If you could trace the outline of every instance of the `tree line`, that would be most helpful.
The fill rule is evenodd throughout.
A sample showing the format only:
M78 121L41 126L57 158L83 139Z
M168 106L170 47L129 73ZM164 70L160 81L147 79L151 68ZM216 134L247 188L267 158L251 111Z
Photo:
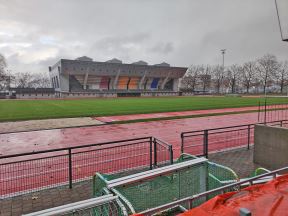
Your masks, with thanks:
M275 55L267 54L262 57L253 61L249 61L242 64L235 64L225 67L218 65L191 65L187 71L181 82L181 89L184 91L188 91L195 92L199 91L203 92L220 93L256 93L277 92L282 93L287 92L288 82L288 61L278 61Z
M0 90L5 90L10 88L8 87L25 88L47 88L51 87L51 82L49 77L47 73L40 73L42 72L37 73L21 72L16 73L12 73L7 70L7 63L4 56L0 54Z
M219 93L255 93L276 92L283 93L288 91L288 61L278 61L275 55L267 54L262 57L253 61L249 61L242 64L234 64L224 68L220 65L191 65L188 69L185 75L181 81L181 90L184 91L195 92L199 91L204 92ZM51 82L47 73L32 73L26 72L16 73L12 73L7 70L7 63L4 56L0 54L0 90L8 89L9 87L26 88L40 88L51 87Z

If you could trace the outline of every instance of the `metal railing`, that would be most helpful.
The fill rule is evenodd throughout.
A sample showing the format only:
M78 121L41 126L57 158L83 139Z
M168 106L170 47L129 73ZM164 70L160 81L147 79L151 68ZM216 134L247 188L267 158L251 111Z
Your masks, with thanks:
M112 194L108 194L108 195L101 196L99 197L73 203L68 204L40 211L28 214L23 215L26 216L52 216L59 215L63 216L65 215L69 216L74 215L101 215L106 216L111 215L124 216L128 216L127 211L125 207L120 201L117 196L113 196Z
M245 147L249 150L251 145L254 143L254 124L247 124L245 125L241 125L209 129L193 131L185 132L181 132L181 153L186 153L198 156L204 156L208 158L209 153L227 150L241 147ZM266 124L273 126L279 126L284 127L288 125L288 120L282 120L278 121L267 122Z
M288 167L284 167L261 175L243 180L241 180L238 182L224 186L217 188L192 196L181 199L158 207L149 209L140 213L139 214L147 216L152 215L156 213L179 206L188 206L188 209L192 209L194 207L193 204L194 203L198 201L202 201L203 199L212 195L218 194L222 194L229 191L236 191L240 189L242 185L253 185L253 183L265 178L265 177L270 176L274 179L275 179L278 173L288 172ZM267 181L267 177L266 180L264 181Z
M262 122L265 124L268 122L274 121L278 121L284 119L288 119L288 100L286 103L272 104L266 98L264 102L259 102L258 105L258 122Z
M96 172L107 173L112 173L121 172L129 170L138 170L152 169L160 165L173 163L173 151L171 145L154 137L143 137L138 138L86 145L32 152L4 156L0 156L0 198L4 198L54 187L58 186L67 185L71 188L74 183L92 178Z

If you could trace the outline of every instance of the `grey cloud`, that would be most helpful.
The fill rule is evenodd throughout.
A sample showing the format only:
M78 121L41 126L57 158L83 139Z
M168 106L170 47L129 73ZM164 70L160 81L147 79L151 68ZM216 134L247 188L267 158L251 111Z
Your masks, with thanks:
M164 54L168 54L172 52L173 52L174 48L174 44L171 42L169 42L165 43L162 42L158 43L149 50L150 51L156 53Z
M142 43L144 41L149 38L149 35L145 33L141 33L141 34L132 35L128 36L116 36L103 38L97 41L94 45L95 48L106 49L113 49L124 48L130 45L138 45Z
M8 58L9 65L16 71L36 71L43 70L47 71L47 67L60 58L75 58L79 56L86 55L98 61L103 61L115 57L127 62L132 62L142 59L152 64L166 61L175 66L188 66L192 64L216 64L222 61L219 49L227 48L227 65L257 58L267 52L275 54L281 59L287 58L287 45L281 41L276 16L274 1L268 0L200 0L155 0L151 1L145 0L81 0L0 0L0 52Z
M97 53L101 53L101 59L106 60L110 58L114 58L115 57L126 60L133 60L132 56L140 50L140 51L144 49L145 48L145 44L149 38L149 34L145 33L140 33L138 34L133 35L117 36L112 36L103 38L95 42L94 44L89 51L92 55Z

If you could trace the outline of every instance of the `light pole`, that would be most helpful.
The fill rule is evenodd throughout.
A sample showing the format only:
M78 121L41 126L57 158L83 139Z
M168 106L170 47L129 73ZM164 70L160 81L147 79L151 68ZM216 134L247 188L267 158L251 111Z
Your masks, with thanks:
M226 49L222 49L220 50L222 54L222 78L224 76L225 68L224 70L225 64L225 57ZM220 88L219 91L220 93Z
M279 26L280 31L281 35L282 41L284 41L288 42L288 1L286 0L275 0L275 2L277 14ZM288 88L287 90L287 97L288 95Z
M221 51L223 58L222 65L223 71L224 73L224 69L225 57L226 49L221 49Z
M288 1L286 0L275 0L276 9L279 23L280 31L282 40L288 42Z

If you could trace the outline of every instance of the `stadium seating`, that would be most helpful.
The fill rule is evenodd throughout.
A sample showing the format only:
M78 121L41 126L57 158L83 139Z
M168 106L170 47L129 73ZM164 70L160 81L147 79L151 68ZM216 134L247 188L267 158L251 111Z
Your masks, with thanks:
M102 79L101 80L99 88L102 89L109 89L109 84L110 78L108 76L104 76L100 78Z
M101 76L89 75L87 81L86 86L86 90L84 86L85 79L85 75L69 75L70 87L71 92L83 92L84 89L86 93L90 90L97 90L101 91L105 90L114 91L112 90L119 92L128 90L133 92L133 90L144 93L146 91L154 91L158 90L163 91L169 91L169 89L173 89L173 80L171 80L165 84L164 89L161 89L161 84L163 81L163 79L157 78L147 78L142 81L140 87L140 77L136 77L120 76L117 82L115 87L114 82L116 77L105 76Z
M150 86L151 89L157 89L158 87L159 82L160 78L154 78Z
M129 77L125 77L127 76L123 77L119 77L118 82L117 90L118 89L123 89L121 90L126 89L127 89L127 86L129 81Z
M139 77L131 77L130 80L129 84L128 89L133 89L131 90L135 89L138 89L138 86L140 79Z
M82 75L74 75L74 76L81 85L85 84L84 83L84 81L85 77Z
M89 87L89 89L100 89L101 77L97 76L89 76L89 79L87 80L87 84Z

